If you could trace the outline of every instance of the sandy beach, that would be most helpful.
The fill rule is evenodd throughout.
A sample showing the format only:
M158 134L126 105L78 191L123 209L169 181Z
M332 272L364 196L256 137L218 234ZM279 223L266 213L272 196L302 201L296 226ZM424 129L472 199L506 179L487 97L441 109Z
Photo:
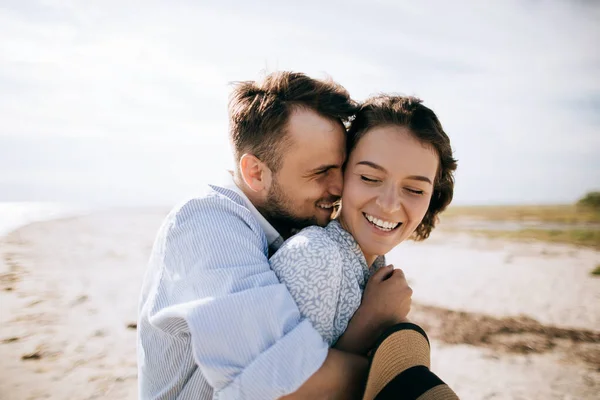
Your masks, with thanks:
M415 303L411 318L425 327L432 340L432 368L465 399L596 399L600 390L600 277L593 277L589 272L600 263L600 252L591 249L536 242L511 242L451 233L441 228L425 243L404 243L389 255L388 260L404 270L414 290ZM147 259L156 232L167 209L132 209L96 213L84 216L32 223L9 233L0 239L0 398L4 400L32 399L137 399L135 340L138 294Z

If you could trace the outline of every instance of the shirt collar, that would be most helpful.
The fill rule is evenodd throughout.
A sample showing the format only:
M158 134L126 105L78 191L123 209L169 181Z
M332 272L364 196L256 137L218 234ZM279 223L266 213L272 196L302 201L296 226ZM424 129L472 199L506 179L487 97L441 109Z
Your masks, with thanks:
M334 219L327 225L326 229L335 233L339 239L345 242L347 246L351 249L361 262L367 278L380 268L386 265L386 260L384 255L378 256L370 267L367 263L364 254L355 238L347 231L343 228L338 220Z
M276 251L280 247L283 242L283 238L269 222L264 217L256 208L244 193L237 185L234 180L232 171L227 171L227 175L223 184L222 187L233 191L239 195L244 201L247 207L252 214L258 221L266 236L269 247L273 247Z

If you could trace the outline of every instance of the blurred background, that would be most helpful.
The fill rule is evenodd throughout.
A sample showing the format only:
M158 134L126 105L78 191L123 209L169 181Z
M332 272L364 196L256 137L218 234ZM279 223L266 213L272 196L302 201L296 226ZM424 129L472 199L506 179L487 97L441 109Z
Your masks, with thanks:
M0 241L0 399L47 398L136 398L135 336L136 304L144 267L157 228L169 208L232 166L227 130L227 103L231 82L258 79L265 71L294 70L339 82L359 101L380 91L416 95L438 114L459 158L454 201L439 230L428 242L403 244L388 257L407 271L417 299L415 317L433 336L434 367L465 399L555 399L594 398L600 391L600 174L600 2L591 0L423 1L268 1L0 0L0 234L6 234Z

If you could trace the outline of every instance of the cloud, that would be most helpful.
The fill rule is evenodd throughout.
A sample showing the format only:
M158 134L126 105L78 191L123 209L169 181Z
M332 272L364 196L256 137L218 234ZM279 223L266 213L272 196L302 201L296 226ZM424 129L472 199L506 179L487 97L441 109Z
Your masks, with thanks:
M272 1L256 3L229 0L207 4L190 1L121 1L85 2L58 0L21 2L4 0L0 5L0 110L0 146L7 147L18 138L46 138L50 141L32 140L18 151L33 154L44 146L85 152L64 137L100 140L109 150L121 143L128 151L130 162L147 166L140 169L160 173L156 160L135 155L135 145L165 151L159 158L177 165L157 190L177 192L185 180L210 179L209 165L223 165L227 157L226 108L229 82L255 78L261 69L294 69L318 76L329 74L359 99L381 91L416 94L437 112L451 138L459 160L456 200L460 202L540 202L571 201L590 188L600 187L600 179L592 173L599 170L600 137L599 131L600 51L593 40L600 36L600 6L593 2L569 1L505 1L490 6L476 1L450 2L429 0L419 2L375 1L319 2L312 0L297 5ZM42 174L35 158L24 156L31 164L0 175L0 184L36 185L52 177ZM66 184L79 180L72 170L96 172L103 159L91 157L87 160L60 159L56 156L50 162ZM125 181L115 169L106 182ZM198 155L197 159L184 166L175 160ZM148 188L148 179L141 179L138 187ZM180 146L191 150L181 154Z

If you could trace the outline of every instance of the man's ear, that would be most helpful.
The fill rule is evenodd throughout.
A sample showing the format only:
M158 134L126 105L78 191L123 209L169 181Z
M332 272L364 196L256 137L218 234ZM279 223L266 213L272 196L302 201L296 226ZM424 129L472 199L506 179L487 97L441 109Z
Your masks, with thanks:
M240 158L239 167L242 179L248 188L258 193L269 190L271 182L271 171L268 166L255 156L247 153Z

